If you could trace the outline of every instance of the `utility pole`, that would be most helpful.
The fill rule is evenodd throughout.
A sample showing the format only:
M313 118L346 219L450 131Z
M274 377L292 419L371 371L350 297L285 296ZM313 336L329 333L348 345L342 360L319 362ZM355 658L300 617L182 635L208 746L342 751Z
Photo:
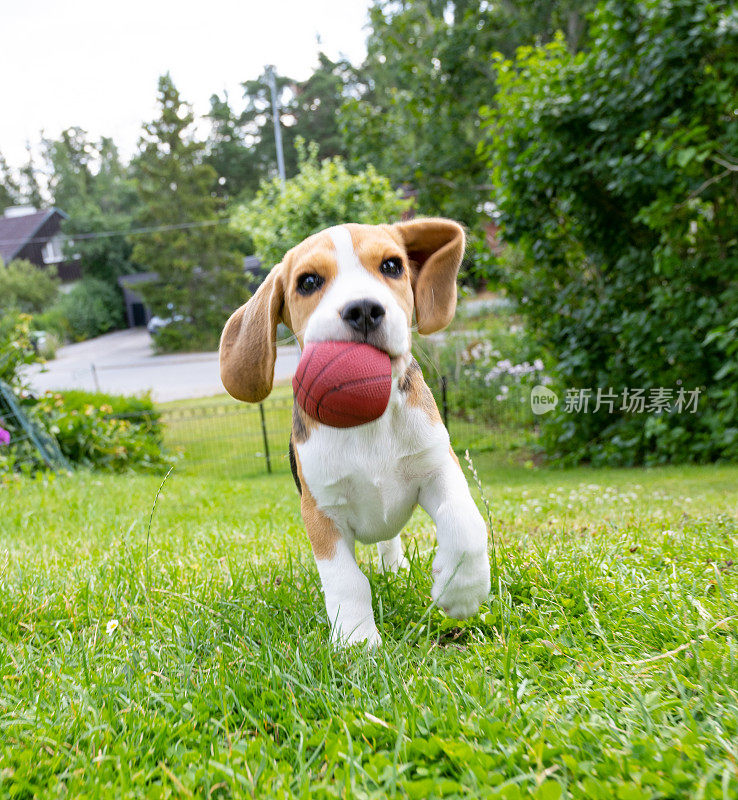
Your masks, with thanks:
M274 69L273 65L266 65L265 71L271 94L273 123L274 127L276 149L277 153L277 161L279 174L283 185L286 180L282 139L279 112L279 104Z

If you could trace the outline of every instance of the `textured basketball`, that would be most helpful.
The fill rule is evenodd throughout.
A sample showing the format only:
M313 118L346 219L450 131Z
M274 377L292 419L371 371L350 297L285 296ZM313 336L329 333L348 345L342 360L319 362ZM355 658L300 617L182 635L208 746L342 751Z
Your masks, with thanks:
M331 427L344 428L362 425L379 418L387 408L391 390L391 365L389 355L365 343L331 341L307 344L304 349L293 380L293 388L296 401L309 416Z

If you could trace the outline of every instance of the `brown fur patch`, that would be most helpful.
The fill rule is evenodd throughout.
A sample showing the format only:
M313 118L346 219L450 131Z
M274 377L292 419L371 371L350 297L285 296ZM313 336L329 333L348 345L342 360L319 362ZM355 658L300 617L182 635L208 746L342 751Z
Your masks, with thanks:
M348 229L356 255L363 266L375 277L384 282L393 293L398 303L406 314L408 323L412 322L413 298L410 266L403 246L390 232L388 226L365 225L352 223L344 226ZM399 258L404 266L403 274L397 278L384 275L379 271L383 261L390 258Z
M321 232L310 237L289 251L285 259L286 273L284 281L285 285L285 308L284 321L295 334L301 346L304 342L304 332L310 317L335 277L338 270L335 249L328 232ZM320 275L325 281L320 290L306 296L297 292L297 283L300 276L307 273Z
M465 247L464 231L460 225L450 220L438 218L412 220L392 226L393 236L398 236L402 242L410 265L415 311L419 334L427 334L440 330L448 325L455 313L457 297L456 281Z
M334 556L337 542L340 538L340 534L333 521L320 511L305 481L297 452L295 452L295 456L297 473L302 490L301 497L301 511L304 524L309 537L314 555L317 560L330 560Z
M298 406L297 402L293 402L292 427L292 439L299 444L306 442L314 429L319 423L307 414Z
M458 457L455 453L451 445L449 445L449 451L451 456L456 463L461 468L460 462Z
M274 366L276 358L276 345L275 341L277 325L282 318L284 299L284 265L275 266L250 300L234 312L225 325L220 341L219 356L221 380L227 391L236 399L248 402L258 402L264 399L272 389Z
M337 272L335 249L328 233L322 232L310 237L286 253L282 262L275 266L248 302L234 312L224 327L220 344L220 365L221 379L227 391L237 399L249 402L258 402L264 399L272 389L274 366L276 358L276 332L278 323L282 320L293 331L302 347L304 331L310 316ZM326 280L321 290L307 296L297 293L297 281L303 273L317 273Z
M424 411L433 424L440 423L442 419L431 391L423 379L422 370L414 358L405 373L398 382L398 388L407 394L407 403Z

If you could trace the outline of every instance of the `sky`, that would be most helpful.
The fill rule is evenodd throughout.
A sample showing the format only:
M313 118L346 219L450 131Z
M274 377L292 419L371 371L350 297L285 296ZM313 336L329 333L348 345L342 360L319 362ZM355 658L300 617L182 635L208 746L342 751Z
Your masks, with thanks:
M80 126L94 138L112 135L126 158L134 152L142 121L156 117L156 84L160 74L169 71L183 98L192 103L197 114L208 112L210 95L227 90L231 99L241 99L240 82L259 76L267 62L275 65L278 72L299 80L307 77L316 65L319 48L333 58L343 55L356 64L364 58L369 0L191 0L129 0L125 3L93 0L0 0L0 16L3 40L0 50L0 151L14 168L25 162L27 140L36 148L43 134L54 139L65 127Z

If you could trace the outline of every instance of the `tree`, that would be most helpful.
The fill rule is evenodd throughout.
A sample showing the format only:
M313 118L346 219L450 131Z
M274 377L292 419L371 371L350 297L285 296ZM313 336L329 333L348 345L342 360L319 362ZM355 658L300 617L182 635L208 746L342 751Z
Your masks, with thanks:
M191 129L194 121L191 107L182 100L170 76L166 74L159 79L159 118L145 125L136 162L137 188L142 209L137 220L141 226L170 229L154 231L134 239L133 260L158 274L157 281L142 286L142 292L153 313L173 321L158 335L157 344L163 349L192 349L216 346L221 329L232 310L243 301L246 281L238 248L239 236L228 227L222 211L222 202L214 192L217 178L215 170L204 162L206 145L194 139Z
M57 296L59 282L51 273L26 260L19 259L11 261L5 266L0 260L0 317L13 311L28 314L39 313L48 308Z
M27 162L20 168L21 186L20 198L22 203L40 209L45 206L45 202L40 184L38 180L38 173L30 144L27 144Z
M228 200L252 198L262 180L275 177L277 166L270 91L265 74L256 79L244 82L245 109L238 115L232 108L227 96L212 95L209 117L211 121L207 160L220 175L219 194ZM346 154L338 122L338 113L351 87L353 76L351 65L345 59L335 62L320 52L318 66L306 81L300 83L280 74L275 76L279 101L286 174L291 177L297 170L296 141L300 138L317 143L320 159Z
M356 174L352 174L340 157L318 161L318 146L313 143L307 148L298 140L299 172L283 186L279 178L264 182L254 200L237 213L234 224L252 236L258 254L268 266L279 262L287 251L308 236L326 227L349 221L371 224L385 223L398 218L409 206L409 202L400 198L387 179L370 166Z
M296 85L292 105L295 121L290 132L295 142L299 139L318 144L317 155L319 160L347 155L347 151L341 132L339 121L340 110L348 95L353 90L356 80L355 71L349 62L343 59L334 62L322 52L318 55L319 65L307 80Z
M247 190L256 186L259 178L254 154L246 142L243 122L231 107L227 93L222 98L218 95L213 94L210 101L211 107L208 116L211 126L207 144L206 162L214 168L218 176L217 194L226 201L239 197Z
M559 388L622 388L702 390L700 413L629 414L621 408L586 414L567 414L561 407L544 419L550 451L563 460L626 463L733 458L738 455L738 403L734 389L738 376L738 248L735 221L738 217L738 127L728 110L738 108L738 21L728 2L705 3L695 0L604 0L594 16L589 52L573 56L560 40L543 48L522 48L515 62L499 62L495 104L486 113L488 138L484 153L492 170L506 240L514 244L523 257L505 279L509 290L523 303L540 343L556 358Z
M6 208L20 203L21 193L20 187L14 177L3 155L0 152L0 213Z
M136 190L128 168L122 164L117 148L111 138L104 137L98 141L90 141L83 129L71 128L64 131L57 140L44 139L44 153L51 172L49 188L54 204L70 216L62 225L63 232L71 237L66 246L68 257L79 253L83 275L106 282L116 288L118 276L135 272L136 267L131 258L132 246L124 234L131 228L138 204ZM117 231L121 234L86 238L78 238L83 234L108 233Z
M551 35L555 26L566 17L579 47L583 26L580 19L590 4L544 0L527 3L504 2L491 5L487 0L376 0L370 11L371 30L368 41L366 61L359 71L358 96L347 100L341 113L344 136L352 164L362 166L373 164L396 185L407 184L417 191L419 209L424 213L443 214L473 224L490 192L489 172L477 149L482 138L478 107L493 102L495 74L490 62L495 51L512 54L516 45Z

